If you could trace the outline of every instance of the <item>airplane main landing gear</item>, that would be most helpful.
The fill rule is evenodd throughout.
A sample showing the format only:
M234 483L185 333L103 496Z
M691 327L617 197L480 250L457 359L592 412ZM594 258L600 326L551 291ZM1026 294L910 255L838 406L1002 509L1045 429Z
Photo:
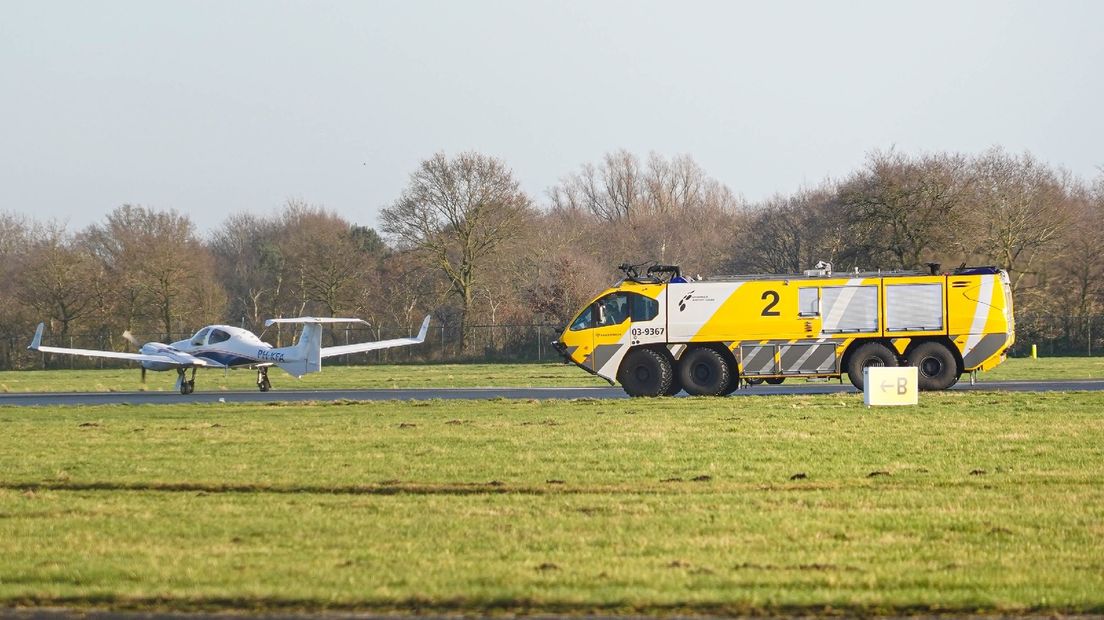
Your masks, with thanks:
M261 392L268 392L271 388L271 384L267 375L268 367L264 366L258 368L257 385Z
M183 395L194 393L196 368L193 366L191 370L191 376L190 380L185 380L185 375L186 371L185 368L177 368L178 376L178 381L180 388L180 393Z

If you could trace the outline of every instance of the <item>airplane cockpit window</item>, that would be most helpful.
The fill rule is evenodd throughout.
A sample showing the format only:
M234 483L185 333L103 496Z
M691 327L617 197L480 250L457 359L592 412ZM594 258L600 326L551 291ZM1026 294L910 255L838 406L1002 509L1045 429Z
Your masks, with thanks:
M203 345L208 333L210 330L210 328L203 328L193 336L190 343L194 346L198 346Z
M230 339L230 334L222 330L213 329L210 334L208 344L220 343Z

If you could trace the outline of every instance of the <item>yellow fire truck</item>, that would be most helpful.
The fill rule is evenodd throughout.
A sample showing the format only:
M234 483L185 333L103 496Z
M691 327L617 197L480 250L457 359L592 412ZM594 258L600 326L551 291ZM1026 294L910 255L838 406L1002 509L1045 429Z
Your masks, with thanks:
M931 273L907 272L832 273L831 265L823 262L801 275L752 275L690 280L683 278L677 266L652 265L642 277L633 266L621 265L627 277L583 307L554 344L566 359L612 383L619 382L630 396L668 396L683 390L692 395L725 395L743 383L779 383L790 377L841 377L845 372L854 386L862 389L864 367L910 365L918 368L919 387L925 391L951 388L963 373L991 369L1002 362L1014 341L1013 305L1007 272L993 267L961 268L941 274L936 264L929 265Z

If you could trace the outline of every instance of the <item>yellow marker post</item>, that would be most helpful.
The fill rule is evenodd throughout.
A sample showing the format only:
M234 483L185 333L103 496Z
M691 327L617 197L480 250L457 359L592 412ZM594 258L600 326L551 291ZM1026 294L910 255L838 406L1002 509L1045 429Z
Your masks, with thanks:
M1037 346L1036 344L1032 344L1031 349L1031 355L1032 359L1037 359Z
M869 367L864 370L864 404L868 406L883 406L914 405L918 404L918 376L916 367Z

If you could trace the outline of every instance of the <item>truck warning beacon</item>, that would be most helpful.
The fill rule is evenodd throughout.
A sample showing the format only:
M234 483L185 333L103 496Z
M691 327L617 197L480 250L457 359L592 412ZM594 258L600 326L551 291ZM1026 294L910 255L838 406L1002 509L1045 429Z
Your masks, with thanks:
M921 390L943 390L955 384L962 373L988 370L1002 363L1014 341L1013 301L1007 272L994 267L963 267L939 274L939 264L929 264L930 273L912 272L833 273L831 264L823 262L799 275L745 275L686 280L675 265L653 265L641 276L635 266L621 265L626 277L582 308L554 344L566 359L612 383L619 382L630 396L670 396L682 390L692 395L724 395L735 391L740 383L780 383L790 377L841 377L846 373L852 384L862 390L863 367L915 365Z

